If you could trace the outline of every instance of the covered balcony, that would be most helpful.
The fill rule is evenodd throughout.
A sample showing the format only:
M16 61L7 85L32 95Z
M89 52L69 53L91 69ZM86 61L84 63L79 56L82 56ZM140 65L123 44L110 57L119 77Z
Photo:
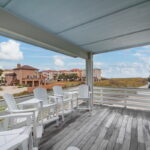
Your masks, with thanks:
M65 150L70 146L75 146L81 150L146 150L150 149L150 122L149 108L150 110L149 89L97 88L93 87L93 56L97 54L118 50L126 50L126 49L150 44L150 0L124 0L126 1L112 0L101 1L95 0L74 0L70 1L66 0L62 1L56 0L54 1L50 0L45 1L39 0L35 1L7 0L0 0L0 34L8 37L28 43L50 50L54 51L73 57L79 57L84 59L86 63L86 83L88 86L91 93L91 97L90 101L92 105L92 111L80 111L76 109L72 113L65 116L65 121L57 127L52 123L45 126L43 135L39 142L39 149L44 150ZM21 99L19 97L18 101L26 101L29 97Z

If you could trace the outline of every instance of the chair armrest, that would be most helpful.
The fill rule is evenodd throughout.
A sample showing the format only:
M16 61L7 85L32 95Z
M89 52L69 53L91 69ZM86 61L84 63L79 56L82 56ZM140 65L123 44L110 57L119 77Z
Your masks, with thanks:
M78 94L78 92L77 91L71 92L72 91L68 92L64 92L64 94L69 95Z
M43 105L43 108L52 107L57 105L57 103L50 103L52 104L47 104Z
M34 109L30 109L20 110L13 110L10 112L15 113L20 113L33 112L37 111L37 109L32 108Z
M9 114L1 116L0 115L0 119L10 118L14 117L18 117L16 118L21 117L28 117L33 115L33 113L29 112L31 113L21 113Z

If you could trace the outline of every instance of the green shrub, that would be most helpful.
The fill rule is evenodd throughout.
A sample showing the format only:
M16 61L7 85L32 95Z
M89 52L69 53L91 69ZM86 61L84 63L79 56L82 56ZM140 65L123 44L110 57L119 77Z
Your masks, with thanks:
M5 110L6 108L2 106L0 106L0 112Z
M28 87L25 85L21 84L17 84L17 87L19 88Z
M83 83L81 82L65 82L64 84L64 88L77 86Z
M31 94L31 92L25 91L22 92L13 94L15 97L20 96Z
M0 91L2 91L4 89L0 87Z

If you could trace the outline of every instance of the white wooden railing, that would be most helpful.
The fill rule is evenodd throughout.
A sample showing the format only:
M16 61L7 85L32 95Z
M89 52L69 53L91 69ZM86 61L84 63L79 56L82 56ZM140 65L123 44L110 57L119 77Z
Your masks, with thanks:
M117 106L130 107L146 109L150 109L150 89L142 88L114 88L98 87L94 87L94 89L93 100L94 104L106 105ZM18 97L16 99L17 103L20 102L27 100L33 97L33 94L30 95ZM74 88L68 88L64 90L66 91L77 91L78 89L78 87L72 87ZM1 100L0 103L0 107L6 107L5 101L3 100ZM1 110L0 115L4 113ZM49 94L51 95L52 93L50 92ZM76 98L75 96L74 98Z
M150 109L150 89L138 88L110 88L98 87L94 87L94 104L109 105L116 105L126 107L145 108Z

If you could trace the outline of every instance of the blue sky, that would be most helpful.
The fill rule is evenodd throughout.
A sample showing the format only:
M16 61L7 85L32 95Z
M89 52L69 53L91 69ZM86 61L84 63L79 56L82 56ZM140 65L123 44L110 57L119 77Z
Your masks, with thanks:
M40 69L40 70L53 69L55 70L66 69L78 68L85 69L85 62L83 59L79 58L74 58L67 56L51 51L38 47L18 41L14 40L4 37L0 36L0 68L5 69L10 69L15 67L17 63L29 65L31 65ZM145 77L149 76L150 70L150 46L145 46L141 47L133 48L130 49L111 52L100 54L94 56L94 67L97 68L101 68L102 70L102 76L107 77L113 78L118 77Z

